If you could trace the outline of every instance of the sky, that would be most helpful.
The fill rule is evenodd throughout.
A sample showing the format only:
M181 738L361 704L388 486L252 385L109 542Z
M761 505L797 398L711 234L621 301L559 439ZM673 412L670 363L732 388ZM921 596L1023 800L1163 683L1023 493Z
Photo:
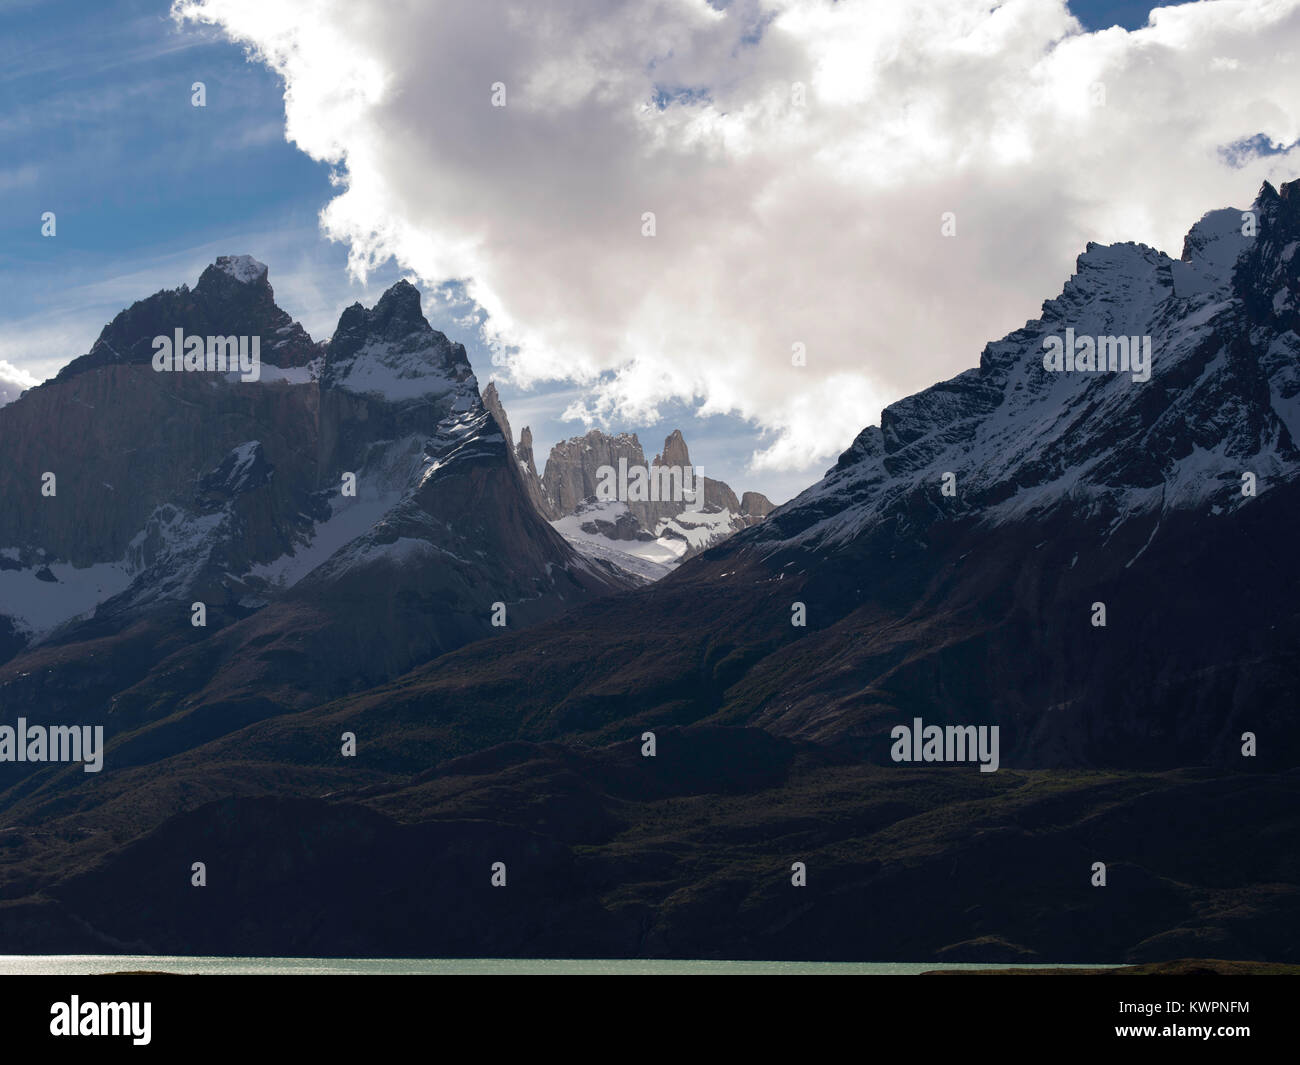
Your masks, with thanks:
M1020 326L1060 290L1087 241L1139 240L1178 256L1184 232L1208 209L1249 206L1261 182L1300 175L1300 0L1223 0L1159 7L1116 0L714 0L504 2L190 0L0 0L0 400L40 381L86 350L116 311L162 288L191 283L218 254L250 254L268 264L278 303L322 340L350 302L372 303L399 277L418 283L431 324L466 345L481 385L495 378L515 430L531 425L540 463L553 442L595 427L637 432L650 457L677 427L708 474L782 502L815 480L886 404L977 364L983 345ZM43 213L55 212L55 235L42 235Z

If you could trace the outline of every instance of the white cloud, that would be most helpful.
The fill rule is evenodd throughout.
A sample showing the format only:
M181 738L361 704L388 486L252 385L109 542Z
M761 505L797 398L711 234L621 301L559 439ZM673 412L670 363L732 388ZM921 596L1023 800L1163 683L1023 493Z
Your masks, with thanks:
M678 399L749 418L777 437L754 461L761 468L794 469L836 454L886 403L975 364L983 344L1022 324L1063 282L1086 241L1141 240L1178 255L1183 232L1207 209L1250 202L1260 181L1296 175L1296 152L1227 165L1218 148L1261 133L1280 145L1298 141L1300 0L1219 0L1156 10L1145 29L1084 34L1061 0L807 0L734 2L721 11L700 0L355 4L354 0L179 0L176 17L215 24L285 78L287 136L312 157L336 165L339 191L320 216L326 234L349 245L352 270L361 275L389 257L427 282L462 278L504 341L521 349L510 367L516 384L565 379L588 386L576 412L620 422L650 422L659 404ZM940 236L942 212L956 212L957 236ZM790 366L792 343L806 344L807 366ZM491 85L505 83L507 107L491 107ZM656 213L657 236L640 235L644 211ZM806 86L806 105L793 103L794 83Z
M30 374L9 362L5 360L0 360L0 407L18 398L23 390L36 386L39 382Z

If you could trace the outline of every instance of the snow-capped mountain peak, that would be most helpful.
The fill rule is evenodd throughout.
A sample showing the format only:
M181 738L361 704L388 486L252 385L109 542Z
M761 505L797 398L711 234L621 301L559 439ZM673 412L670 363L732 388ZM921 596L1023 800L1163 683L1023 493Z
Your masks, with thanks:
M242 284L252 284L267 277L269 267L248 255L236 255L234 256L219 256L215 261L216 268Z
M1295 296L1300 290L1300 182L1276 191L1266 184L1250 212L1228 209L1209 212L1189 232L1180 261L1140 244L1088 245L1060 295L1043 303L1041 316L984 349L979 366L885 408L878 429L866 429L823 480L777 511L766 523L737 535L736 544L840 546L889 520L921 539L930 521L964 515L995 523L1064 506L1117 522L1174 508L1223 513L1243 504L1243 475L1252 473L1254 492L1300 472L1300 341Z
M15 459L0 475L5 497L23 502L0 514L0 651L74 637L84 623L102 630L148 618L181 619L179 603L204 602L212 628L239 622L291 594L330 597L336 585L367 577L378 598L388 562L405 568L408 584L425 589L429 648L460 642L487 626L487 608L477 601L530 602L522 616L541 616L569 601L625 583L613 570L576 555L543 521L512 474L513 456L483 405L464 348L431 328L421 313L418 289L399 281L370 309L355 304L344 312L331 342L323 350L274 303L265 266L246 256L222 257L205 269L196 287L158 292L118 315L88 354L51 381L0 410L0 439ZM148 361L152 338L180 328L187 334L259 335L268 360L264 377L246 386L232 373L156 373ZM26 467L57 472L57 493L43 508Z
M357 302L344 311L329 344L322 376L324 385L362 394L374 394L390 401L412 400L459 390L477 399L477 384L463 346L430 327L422 314L419 290L404 279L391 287L370 311Z

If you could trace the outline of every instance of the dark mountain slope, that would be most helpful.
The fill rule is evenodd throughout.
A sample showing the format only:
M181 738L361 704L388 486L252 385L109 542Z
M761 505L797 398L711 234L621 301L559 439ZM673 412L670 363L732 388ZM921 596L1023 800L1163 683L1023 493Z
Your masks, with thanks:
M328 953L609 954L892 959L1122 961L1197 955L1296 960L1300 873L1289 841L1296 832L1297 565L1287 536L1299 518L1300 184L1260 192L1256 238L1241 236L1241 211L1212 212L1189 234L1181 261L1137 245L1090 246L1064 291L1034 322L986 348L977 368L888 408L815 487L652 586L581 603L555 619L467 644L374 687L322 701L329 687L268 689L276 670L244 672L257 615L229 626L240 640L207 662L185 649L119 701L123 721L99 780L71 768L38 773L1 795L10 825L0 869L0 938L66 948ZM914 719L1000 728L1001 768L893 764L889 730ZM1123 373L1049 373L1043 340L1066 333L1151 338L1150 380ZM210 903L187 884L199 839L224 885ZM320 570L330 588L373 550L370 538ZM518 869L505 889L490 888L490 864ZM807 862L808 887L790 885L793 862ZM658 734L655 758L640 755L645 730ZM1107 887L1092 886L1093 862L1107 863ZM342 756L342 733L356 733L357 757ZM1255 734L1258 756L1242 757L1242 733ZM432 525L396 506L393 522ZM110 901L137 897L146 919ZM162 712L198 689L201 703Z
M614 570L580 557L535 513L506 442L482 403L464 349L427 325L416 288L401 281L370 310L354 304L314 364L278 374L268 362L257 382L213 372L159 373L149 363L88 361L0 410L0 438L14 458L0 478L8 505L0 574L0 616L6 620L12 658L0 668L0 698L5 720L100 722L112 735L156 724L123 759L148 759L183 750L256 719L378 684L425 660L491 632L494 603L503 604L507 626L522 627L629 583ZM222 260L206 271L193 295L204 316L185 327L241 336L288 318L273 303L264 267L249 260ZM109 326L117 347L148 350L149 332L173 320L177 293L158 293ZM56 494L41 496L43 470L57 472ZM38 767L13 765L4 771L11 778ZM203 605L203 626L193 625L196 602Z

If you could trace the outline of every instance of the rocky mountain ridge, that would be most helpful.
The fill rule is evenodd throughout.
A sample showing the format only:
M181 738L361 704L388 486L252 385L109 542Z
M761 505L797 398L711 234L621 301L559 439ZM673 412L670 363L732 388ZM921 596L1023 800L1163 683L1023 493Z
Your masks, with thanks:
M224 630L245 635L206 660L182 646L117 699L104 773L93 781L74 766L30 770L0 794L0 940L26 950L495 955L1105 962L1196 956L1297 960L1300 878L1295 852L1300 672L1300 571L1291 542L1300 514L1295 415L1300 347L1300 183L1263 188L1250 211L1212 212L1190 232L1180 260L1139 245L1089 246L1061 294L1021 329L985 347L977 367L891 406L808 491L646 586L577 601L563 615L464 644L363 689L325 694L302 679L293 634L349 611L372 582L278 618L275 604ZM0 679L1 705L79 712L101 692L95 661L127 652L107 641L45 651ZM892 730L915 723L1000 730L1000 769L897 761ZM1048 369L1052 337L1117 336L1151 338L1151 374ZM499 455L525 512L541 522L519 472L534 465L485 405L466 444ZM263 479L265 457L250 449L215 457L204 497ZM226 875L198 913L186 874L198 838ZM509 865L511 889L490 887L487 862ZM343 733L357 736L363 757L340 757ZM473 512L478 496L465 492L448 522ZM791 886L792 862L806 862L807 887ZM1109 870L1104 891L1093 884L1096 861Z
M530 497L539 510L576 549L595 558L606 560L638 578L657 580L684 561L738 531L762 521L775 507L759 492L746 492L740 500L727 484L703 474L702 503L695 501L691 455L679 429L666 436L662 451L648 462L636 433L609 434L596 429L553 445L540 477L534 459L531 429L524 427L514 451ZM682 492L674 499L602 498L601 470L620 470L620 462L625 470L670 468L683 471ZM514 440L509 420L492 381L484 391L484 401L509 442Z
M160 292L113 319L89 354L0 411L0 440L12 461L0 473L0 491L11 504L0 518L0 642L9 661L0 671L7 715L28 706L41 719L93 691L111 692L116 710L171 714L176 676L186 676L187 704L263 698L260 686L300 687L296 700L373 682L473 638L491 634L494 603L504 604L507 625L529 624L576 601L627 585L618 571L576 553L536 515L495 421L484 407L464 348L428 326L414 285L399 281L369 311L358 303L344 311L328 345L317 345L274 304L265 266L247 257L222 258L205 270L196 288ZM262 346L268 360L256 381L221 372L159 373L151 366L153 335L170 336L174 330L248 336L272 327L281 337ZM179 657L159 674L159 660L100 652L76 691L55 692L71 678L57 671L32 692L37 661L70 659L92 639L123 649L141 625ZM231 656L244 664L215 681ZM92 702L81 714L105 712Z

